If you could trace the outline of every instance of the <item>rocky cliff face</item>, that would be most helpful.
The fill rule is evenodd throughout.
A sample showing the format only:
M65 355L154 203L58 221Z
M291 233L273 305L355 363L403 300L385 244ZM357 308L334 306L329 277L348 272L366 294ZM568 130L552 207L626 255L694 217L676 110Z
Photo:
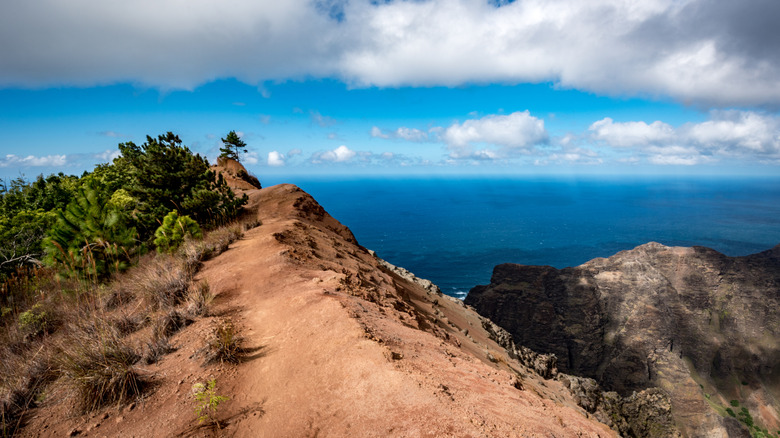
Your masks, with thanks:
M605 259L596 259L578 267L559 270L551 267L506 264L495 267L490 285L473 287L465 301L510 332L518 343L540 352L556 354L560 371L593 378L606 389L624 396L650 388L658 388L669 396L675 421L686 436L747 436L749 424L754 423L753 434L760 427L774 434L779 434L780 381L780 247L751 256L731 258L705 247L672 248L652 242Z

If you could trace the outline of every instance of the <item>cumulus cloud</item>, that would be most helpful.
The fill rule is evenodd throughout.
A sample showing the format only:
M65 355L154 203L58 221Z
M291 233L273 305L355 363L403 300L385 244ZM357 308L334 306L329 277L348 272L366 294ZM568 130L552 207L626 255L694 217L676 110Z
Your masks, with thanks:
M589 129L593 134L593 139L604 141L612 146L621 147L635 147L667 142L673 140L675 135L673 127L667 124L659 121L653 122L649 125L643 121L635 122L616 123L610 118L606 118L592 124Z
M662 96L703 105L778 105L780 94L776 79L780 76L780 26L776 26L780 2L764 0L732 2L716 0L556 0L493 1L473 0L376 1L370 0L288 0L280 2L190 0L185 9L175 0L143 0L124 2L39 0L5 2L0 15L0 40L10 42L0 47L4 67L0 73L0 86L40 87L66 85L85 86L121 82L135 83L167 89L190 89L216 78L234 78L257 86L265 94L264 81L310 78L338 78L355 86L453 86L477 82L554 82L563 86L599 93Z
M688 123L676 128L660 121L650 123L633 121L629 122L615 122L609 117L593 123L589 128L590 138L596 141L619 149L630 149L647 157L648 161L655 164L691 165L728 158L758 161L780 161L780 118L768 114L749 111L711 111L709 120L698 123Z
M399 139L412 142L423 142L428 140L429 136L427 132L414 128L400 127L393 131L385 131L375 126L370 131L371 136L376 138L391 139Z
M254 165L258 163L259 161L259 157L257 152L253 151L250 151L244 154L243 154L242 158L241 158L243 162L250 165Z
M477 119L470 119L462 123L455 123L447 128L440 134L441 138L448 146L451 158L464 158L493 159L499 157L496 152L485 149L475 152L473 146L480 144L489 144L503 148L504 152L513 151L527 152L533 146L546 142L549 138L544 126L544 121L530 115L529 110L505 115L490 115Z
M337 162L335 163L345 162L349 161L357 155L357 153L346 146L342 145L335 149L315 154L312 158L312 162Z
M285 165L285 156L277 151L272 151L268 153L267 164L273 167L280 167Z
M55 155L39 156L29 155L25 157L21 157L13 154L7 154L4 158L0 158L0 167L9 167L13 166L18 167L47 167L64 166L67 161L66 155Z
M95 153L94 158L101 160L101 162L113 162L113 160L121 155L120 151L118 150L106 150L101 153L96 154Z

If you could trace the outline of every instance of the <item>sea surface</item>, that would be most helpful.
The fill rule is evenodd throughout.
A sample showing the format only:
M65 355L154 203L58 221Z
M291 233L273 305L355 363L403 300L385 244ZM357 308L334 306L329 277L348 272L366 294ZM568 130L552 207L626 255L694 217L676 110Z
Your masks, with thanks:
M333 216L352 230L361 245L376 251L379 256L439 285L443 292L463 299L472 286L489 283L493 266L507 262L531 265L549 265L559 268L578 265L597 257L606 257L651 241L677 246L704 245L731 256L747 255L769 249L780 243L780 179L679 179L670 177L629 179L624 178L543 178L511 179L492 178L384 179L287 179L312 195ZM265 181L265 186L283 181Z

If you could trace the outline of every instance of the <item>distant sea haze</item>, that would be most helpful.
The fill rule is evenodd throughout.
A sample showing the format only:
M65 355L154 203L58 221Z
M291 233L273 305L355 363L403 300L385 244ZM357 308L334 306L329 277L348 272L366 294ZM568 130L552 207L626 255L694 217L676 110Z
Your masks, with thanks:
M767 250L780 243L780 179L675 179L665 177L654 179L563 178L529 179L470 178L414 179L328 179L291 181L315 197L328 212L352 230L361 245L376 251L379 256L439 285L446 294L463 298L471 287L489 282L493 266L507 262L532 265L549 265L559 268L578 265L597 257L606 257L651 241L673 246L707 246L733 257Z

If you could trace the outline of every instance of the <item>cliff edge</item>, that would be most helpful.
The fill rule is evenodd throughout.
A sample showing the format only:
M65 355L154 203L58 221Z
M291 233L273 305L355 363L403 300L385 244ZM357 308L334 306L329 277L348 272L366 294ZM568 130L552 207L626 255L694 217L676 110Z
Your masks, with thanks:
M674 420L685 436L747 436L767 433L776 436L780 431L780 336L780 247L745 257L728 257L705 247L667 247L657 243L649 243L607 258L598 258L580 266L558 270L548 266L500 265L495 267L490 285L473 287L465 301L510 332L517 342L540 352L556 354L561 371L590 377L607 390L626 396L650 388L657 388L670 397Z
M550 358L525 350L518 356L509 336L460 301L441 294L435 286L385 262L358 244L350 230L331 217L312 197L293 185L281 185L259 190L247 188L250 201L248 209L263 224L248 231L225 252L204 263L196 279L208 283L215 296L207 315L170 336L173 352L148 365L138 367L153 380L143 399L128 406L110 407L85 415L74 415L66 402L53 396L33 412L23 436L197 436L296 437L335 436L484 437L488 436L559 437L609 437L617 434L590 415L563 382L552 379ZM230 320L238 336L243 339L239 364L205 364L200 352L217 322ZM230 397L219 405L214 424L198 424L195 418L192 384L215 379L218 394Z

